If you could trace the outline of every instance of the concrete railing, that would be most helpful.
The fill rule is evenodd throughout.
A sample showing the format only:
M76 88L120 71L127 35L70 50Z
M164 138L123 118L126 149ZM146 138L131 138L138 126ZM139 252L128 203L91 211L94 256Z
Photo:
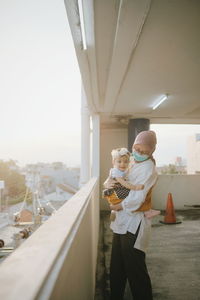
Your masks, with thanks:
M86 300L93 299L95 288L95 279L99 225L99 196L98 179L93 178L64 205L17 249L0 265L0 299L11 300L55 299Z
M160 209L165 210L166 206L168 192L172 193L173 200L175 209L183 209L187 208L183 205L192 205L196 204L200 205L199 186L200 188L200 175L159 175L158 181L153 191L153 207Z

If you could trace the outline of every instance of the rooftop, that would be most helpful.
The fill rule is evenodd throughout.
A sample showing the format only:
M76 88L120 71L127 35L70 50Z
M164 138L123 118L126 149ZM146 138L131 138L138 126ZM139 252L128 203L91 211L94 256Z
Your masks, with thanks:
M200 299L200 241L200 209L191 209L187 210L176 211L176 217L183 223L174 225L165 225L158 222L163 219L164 212L159 216L154 218L152 226L152 236L149 248L146 255L146 260L152 283L154 300L159 300L163 299L168 300L196 300ZM109 267L112 238L112 233L109 227L109 212L103 211L101 214L101 243L99 246L101 253L98 259L98 274L95 300L105 300L109 299ZM127 287L124 300L132 299L129 288Z

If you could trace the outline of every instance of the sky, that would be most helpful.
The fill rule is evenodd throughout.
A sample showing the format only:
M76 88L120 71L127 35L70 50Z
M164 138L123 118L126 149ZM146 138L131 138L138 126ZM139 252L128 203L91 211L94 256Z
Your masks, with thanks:
M80 120L81 82L79 70L63 0L0 0L0 7L0 94L0 160L14 159L22 166L29 163L62 161L69 167L75 167L80 165ZM200 125L152 125L151 128L157 132L158 142L155 157L158 165L173 163L177 155L186 158L186 149L187 137L200 131Z
M188 138L193 135L200 132L200 125L196 125L192 124L191 125L185 124L152 124L150 129L155 130L157 137L157 145L155 153L154 151L154 156L156 160L157 166L167 165L170 164L174 164L176 157L181 157L185 160L187 160L187 148Z
M79 165L80 159L80 115L81 83L79 71L63 0L36 0L32 1L22 0L0 0L0 7L0 78L0 139L1 143L0 152L0 159L6 160L10 158L17 160L19 164L34 163L41 161L47 162L58 161L63 161L69 166Z

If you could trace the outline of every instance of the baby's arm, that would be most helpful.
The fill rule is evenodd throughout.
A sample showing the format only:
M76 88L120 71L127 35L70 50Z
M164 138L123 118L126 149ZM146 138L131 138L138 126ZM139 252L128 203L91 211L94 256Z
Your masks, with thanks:
M109 189L111 189L115 187L116 181L111 175L111 171L110 169L109 175L105 182L103 184L104 188Z
M134 185L126 181L121 177L118 177L114 179L121 184L123 186L131 190L142 190L144 189L144 185L140 184L138 185Z

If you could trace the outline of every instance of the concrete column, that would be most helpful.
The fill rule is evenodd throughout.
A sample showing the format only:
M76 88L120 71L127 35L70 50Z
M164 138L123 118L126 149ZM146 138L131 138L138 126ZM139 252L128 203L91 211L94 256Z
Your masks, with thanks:
M92 177L99 177L100 173L100 118L99 114L96 114L92 115L92 122L93 126L92 133Z
M131 153L132 151L132 146L135 139L139 132L149 130L150 125L150 121L151 120L142 118L140 119L131 119L129 120L128 129L128 149Z
M86 97L83 86L82 85L81 98L81 160L80 179L80 187L87 183L90 178L90 115L89 110L87 104Z

